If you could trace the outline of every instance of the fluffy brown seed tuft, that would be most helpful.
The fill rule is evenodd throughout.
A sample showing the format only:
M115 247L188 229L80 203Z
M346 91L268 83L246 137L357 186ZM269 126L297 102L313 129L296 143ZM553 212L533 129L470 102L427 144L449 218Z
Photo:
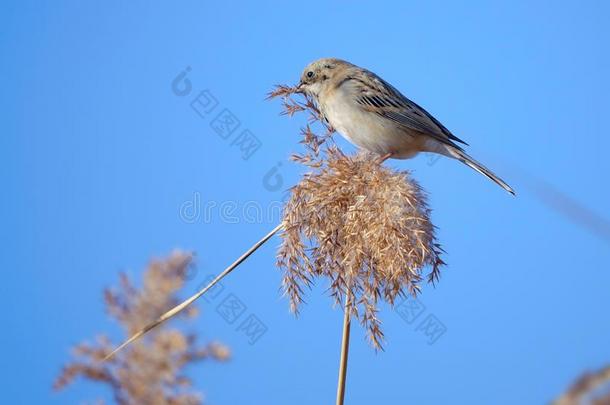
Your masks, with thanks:
M610 366L607 366L595 372L586 372L575 381L567 392L550 404L552 405L578 405L582 404L599 405L606 405L610 404Z
M74 347L74 358L64 366L54 385L55 390L63 389L78 377L109 386L113 393L115 402L120 405L144 404L159 405L198 405L203 403L201 394L194 389L184 370L194 362L205 360L227 361L230 356L230 349L217 341L201 345L196 335L165 324L106 361L102 361L116 346L105 336L98 337L94 343L81 343ZM192 265L193 253L176 250L168 258L153 260L144 274L142 286L137 288L126 275L122 274L118 287L105 290L104 298L108 313L120 323L127 335L132 335L179 301L178 293L185 283L185 277ZM185 317L191 318L197 316L196 308L183 312Z
M424 191L408 172L399 172L383 166L377 156L361 153L353 157L345 155L328 142L334 130L326 125L326 134L322 136L315 135L309 123L302 131L305 154L293 156L293 160L305 164L311 169L293 189L284 211L282 241L278 254L278 266L284 270L283 288L290 301L291 310L296 313L303 301L304 289L312 285L315 277L322 276L329 279L331 294L337 304L348 303L348 309L367 328L370 343L379 350L384 339L378 314L378 301L383 300L393 306L397 298L406 294L417 295L426 267L431 267L426 279L433 283L438 279L440 266L444 264L440 257L442 250L436 239ZM282 96L285 113L290 115L299 111L309 111L311 121L322 120L318 111L309 98L302 102L291 100L296 88L279 86L269 97Z

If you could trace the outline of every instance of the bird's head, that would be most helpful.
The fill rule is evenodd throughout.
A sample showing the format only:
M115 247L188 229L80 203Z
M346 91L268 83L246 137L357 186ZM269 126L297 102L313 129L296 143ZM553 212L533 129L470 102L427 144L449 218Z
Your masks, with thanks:
M317 98L320 93L336 84L337 78L346 71L344 70L353 65L348 62L339 59L331 58L323 58L315 61L306 66L302 73L299 84L297 87L298 91Z

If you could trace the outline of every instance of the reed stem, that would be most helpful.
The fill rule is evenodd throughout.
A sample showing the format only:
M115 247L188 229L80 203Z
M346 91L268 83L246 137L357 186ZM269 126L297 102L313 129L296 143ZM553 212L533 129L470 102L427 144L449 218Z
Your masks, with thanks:
M346 382L347 369L349 346L351 322L350 315L350 311L351 303L348 295L346 295L346 299L344 311L343 329L342 338L339 371L337 391L336 405L343 405L344 401Z
M349 346L351 323L351 318L350 314L351 302L349 293L346 291L343 326L341 349L338 381L336 401L336 405L344 405L348 358L349 350ZM387 160L393 155L389 152L388 154L381 156L378 161L380 165Z
M283 227L282 222L256 243L202 289L186 300L166 312L154 321L133 335L104 358L103 361L109 360L112 356L125 347L162 323L168 320L186 308L205 293L237 267L266 242Z

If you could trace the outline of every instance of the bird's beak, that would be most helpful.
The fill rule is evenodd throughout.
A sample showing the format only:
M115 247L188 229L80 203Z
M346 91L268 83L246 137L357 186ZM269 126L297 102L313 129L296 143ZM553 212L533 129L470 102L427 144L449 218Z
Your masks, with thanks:
M304 83L300 81L298 85L296 87L296 93L304 93L304 89L305 83Z

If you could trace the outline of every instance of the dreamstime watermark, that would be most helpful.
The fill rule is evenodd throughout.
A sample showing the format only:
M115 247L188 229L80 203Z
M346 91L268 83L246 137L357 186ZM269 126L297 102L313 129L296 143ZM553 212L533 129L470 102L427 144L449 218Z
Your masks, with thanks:
M202 119L208 121L210 128L221 138L240 151L242 159L248 161L262 146L261 140L248 129L243 127L242 122L229 108L221 104L215 94L210 89L203 89L196 93L190 100L189 104L192 110ZM173 94L178 97L185 97L194 95L193 83L189 77L193 69L188 66L175 76L171 83L171 89ZM283 177L279 171L282 163L278 162L265 173L262 180L263 187L268 191L275 192L282 190L284 184ZM426 153L426 164L433 167L442 155L432 153Z
M222 139L229 142L231 146L237 147L241 153L242 160L249 160L262 146L262 142L247 128L243 128L241 124L241 120L228 108L220 104L217 97L207 88L198 92L196 96L190 100L190 108L201 118L209 121L209 125L214 132ZM193 86L191 81L188 76L192 70L189 65L172 80L171 89L174 95L178 97L185 97L190 95L193 91Z
M428 166L434 166L438 160L442 157L442 155L434 153L428 152L425 153L426 157L426 162Z
M214 200L203 201L200 192L195 191L192 196L181 204L179 208L179 217L183 222L191 224L196 223L202 223L207 224L219 221L223 223L234 224L238 223L257 224L276 224L280 222L282 217L284 202L275 200L264 204L258 201L252 200L243 201L233 200L218 201Z
M242 126L241 120L228 108L222 105L214 94L208 89L203 89L192 98L189 104L192 110L202 119L209 121L209 125L218 136L226 141L230 141L230 146L238 147L243 160L249 160L262 146L262 142L247 128L238 129ZM171 92L178 97L187 97L193 93L193 85L189 76L192 71L192 67L188 66L175 76L171 83ZM265 173L262 180L263 186L267 191L274 192L282 190L284 182L279 169L283 163L279 162Z
M262 180L263 186L267 191L274 192L282 190L284 182L283 181L283 177L279 171L280 167L283 165L279 161L276 165L272 166L270 170L264 175Z
M395 310L397 313L407 324L416 326L414 330L421 333L426 337L428 345L432 345L438 341L445 333L447 329L437 316L430 312L424 317L421 316L426 312L426 306L417 298L409 296L395 306ZM419 322L416 324L416 322L419 318Z
M268 328L264 322L255 314L247 311L247 306L235 293L229 293L225 294L225 288L223 284L218 282L205 293L202 297L207 303L219 302L214 310L218 314L230 325L235 325L235 331L243 334L247 339L249 344L253 345L267 332ZM180 268L180 276L184 282L192 281L198 274L198 269L192 260L188 264ZM197 287L195 291L199 291L213 281L217 275L209 274L205 278Z
M218 303L215 308L215 312L220 315L227 324L231 325L235 325L235 331L242 333L247 338L249 345L254 345L268 331L268 327L256 314L249 312L246 304L234 293L225 291L225 286L218 281L203 297L207 303ZM210 283L217 276L213 275L208 275L198 288L202 288Z

